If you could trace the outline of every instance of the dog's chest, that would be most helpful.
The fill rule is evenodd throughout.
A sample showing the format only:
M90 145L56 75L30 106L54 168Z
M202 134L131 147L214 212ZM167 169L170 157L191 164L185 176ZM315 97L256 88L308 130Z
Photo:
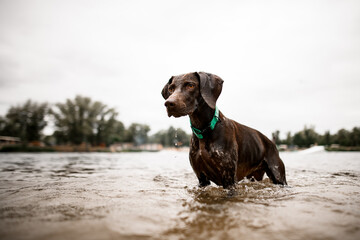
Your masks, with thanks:
M199 141L199 144L192 144L190 151L190 158L191 164L195 172L200 173L204 173L209 177L213 176L214 178L222 175L230 169L233 169L235 164L236 158L233 151L226 151L222 145L210 142L209 144L204 141Z

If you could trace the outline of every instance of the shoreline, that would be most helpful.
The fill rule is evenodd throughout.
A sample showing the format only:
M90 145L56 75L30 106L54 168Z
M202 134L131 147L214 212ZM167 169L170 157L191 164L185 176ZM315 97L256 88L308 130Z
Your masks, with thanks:
M144 152L149 152L172 151L188 151L190 147L169 147L158 149L128 149L120 151L112 151L111 147L101 147L81 146L83 145L77 146L35 146L13 145L7 145L0 148L0 153L42 153L40 152L49 153L51 152L56 153L67 153L65 152L74 153L102 153L100 152L109 153L128 153L135 152L133 153ZM331 147L324 147L325 152L360 152L360 146L350 147L343 146ZM312 148L306 148L299 150L281 150L278 152L299 152L310 149Z

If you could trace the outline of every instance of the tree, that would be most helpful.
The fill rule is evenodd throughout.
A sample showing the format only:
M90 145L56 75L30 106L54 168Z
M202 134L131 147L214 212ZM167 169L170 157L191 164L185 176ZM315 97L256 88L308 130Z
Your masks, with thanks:
M103 105L98 107L102 108L97 117L95 117L94 126L94 135L93 140L92 142L97 145L104 144L108 145L112 143L111 138L112 133L114 130L116 124L118 128L119 126L123 126L123 124L122 123L116 120L117 113L113 108L107 109L105 105Z
M291 135L291 132L288 132L287 135L287 137L285 141L285 144L289 145L287 146L293 145L293 139Z
M83 142L87 142L88 138L92 133L92 128L91 124L92 120L91 99L86 97L77 96L74 101L67 99L65 103L58 103L54 106L58 107L57 111L52 111L55 121L55 126L57 130L55 136L57 137L61 137L63 141L69 142L75 144L79 144Z
M351 146L360 146L360 128L356 127L355 126L350 134L350 138Z
M340 129L337 133L335 139L336 139L335 141L336 143L341 145L344 146L350 146L351 144L350 136L350 132L348 130L344 129Z
M318 134L315 132L314 127L307 128L305 125L303 132L304 130L305 140L306 147L309 147L314 144L317 143L318 138Z
M189 146L191 136L181 129L176 129L173 127L168 127L170 128L166 130L162 130L158 132L152 136L151 137L150 141L154 143L158 143L168 147L175 146Z
M293 143L298 146L302 147L306 146L304 133L301 131L296 133L295 132L293 139Z
M155 143L162 144L164 146L169 146L169 141L168 137L167 132L166 130L161 130L150 137L150 141L151 143Z
M7 122L5 118L1 116L0 117L0 135L9 135L7 134L6 134L5 129L7 125Z
M299 146L302 147L309 147L314 144L317 143L318 139L318 134L315 132L314 127L307 128L309 127L305 126L303 130L297 133L295 133L293 140L294 144Z
M113 108L109 108L104 104L98 101L94 102L88 97L76 96L74 100L67 99L65 103L57 103L56 106L57 109L52 111L54 118L56 130L54 133L58 143L70 143L74 144L87 143L91 143L95 145L104 144L109 144L111 141L111 136L114 126L119 123L116 119L117 113Z
M327 131L323 134L325 135L319 136L321 146L322 145L329 146L331 145L333 141L333 137L330 133L330 131Z
M117 142L124 142L125 140L125 129L124 124L120 121L118 121L116 120L113 125L109 135L108 140L108 144L111 144Z
M134 123L130 125L130 126L126 131L126 136L125 141L134 143L136 145L140 145L148 142L148 132L150 131L150 127L148 125L136 123Z
M301 147L309 147L314 144L318 143L322 145L329 146L334 143L342 146L351 147L360 146L360 127L354 127L351 132L345 129L340 129L337 133L333 135L328 131L325 132L323 136L315 132L314 127L307 128L309 127L305 126L303 130L296 133L292 137L290 131L287 135L287 139L283 141L279 140L280 142L285 143L289 145L295 144ZM273 138L277 136L278 131L273 133Z
M276 131L272 133L272 140L276 145L280 145L281 143L280 135L280 131L278 130L276 130Z
M0 127L1 135L13 136L21 138L25 143L33 141L40 141L42 136L42 131L47 124L45 117L48 112L48 103L38 103L27 100L24 105L15 106L11 107L8 111L5 117L0 120Z
M176 131L175 138L177 142L177 145L180 146L189 146L190 144L191 135L186 133L186 132L179 128Z

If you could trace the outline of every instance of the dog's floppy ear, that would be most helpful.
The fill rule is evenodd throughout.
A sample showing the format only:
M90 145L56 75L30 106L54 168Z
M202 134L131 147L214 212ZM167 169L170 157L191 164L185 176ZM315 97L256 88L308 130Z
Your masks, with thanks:
M171 83L172 83L173 77L173 75L169 80L167 84L166 84L162 90L162 95L164 99L167 99L170 95L168 88Z
M211 108L215 109L216 103L217 100L222 90L223 80L219 77L213 74L211 74L203 72L194 73L198 75L200 82L200 91L201 95L205 101Z

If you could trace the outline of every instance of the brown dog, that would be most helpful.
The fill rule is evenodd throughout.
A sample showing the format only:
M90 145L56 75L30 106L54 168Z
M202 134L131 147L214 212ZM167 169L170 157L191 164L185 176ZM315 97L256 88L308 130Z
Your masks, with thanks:
M265 172L274 184L278 184L287 185L285 173L285 167L279 156L276 146L268 138L258 131L238 123L225 117L216 107L216 102L222 90L223 80L219 77L212 74L201 72L196 72L172 77L165 86L162 91L162 96L166 99L165 104L169 116L179 117L189 115L193 134L191 139L190 156L190 163L199 181L199 186L205 186L209 185L211 181L218 185L228 188L232 186L238 181L246 178L262 180Z

